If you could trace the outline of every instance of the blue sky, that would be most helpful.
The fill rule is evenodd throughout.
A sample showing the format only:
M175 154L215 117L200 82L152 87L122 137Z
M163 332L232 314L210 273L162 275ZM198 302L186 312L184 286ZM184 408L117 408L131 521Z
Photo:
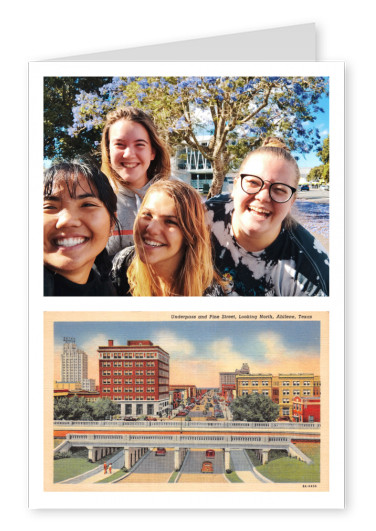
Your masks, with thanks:
M218 386L218 371L231 371L241 368L242 363L248 363L252 372L274 373L283 372L319 372L320 342L320 323L316 321L310 322L273 322L269 321L259 322L248 321L194 322L163 321L159 322L63 322L55 323L55 358L58 365L64 336L74 337L78 346L86 351L89 357L89 376L97 379L98 356L96 352L97 347L107 345L109 339L113 339L115 345L124 345L130 339L148 339L169 353L171 362L171 383L193 383L199 386Z
M323 108L324 113L318 113L316 116L316 120L313 124L319 131L321 139L321 143L329 134L329 97L325 96L322 96L319 102L319 106ZM292 152L293 156L299 155L298 166L302 168L307 167L314 167L322 164L320 160L316 155L317 154L313 151L308 154L303 155L299 153Z

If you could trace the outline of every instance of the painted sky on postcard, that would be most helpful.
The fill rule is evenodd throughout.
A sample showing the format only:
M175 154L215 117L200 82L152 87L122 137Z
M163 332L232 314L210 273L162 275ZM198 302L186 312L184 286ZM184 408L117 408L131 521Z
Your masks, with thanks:
M59 322L54 324L55 340L55 379L60 380L60 355L62 351L63 337L72 337L76 339L77 346L85 351L89 358L89 378L94 378L98 384L98 360L97 347L108 345L108 339L114 339L114 345L125 345L127 340L148 339L170 354L170 384L193 384L199 387L216 387L219 383L219 372L240 369L243 363L248 363L251 373L310 372L320 375L320 322L269 322L229 321L211 322L186 322L164 321L162 322Z

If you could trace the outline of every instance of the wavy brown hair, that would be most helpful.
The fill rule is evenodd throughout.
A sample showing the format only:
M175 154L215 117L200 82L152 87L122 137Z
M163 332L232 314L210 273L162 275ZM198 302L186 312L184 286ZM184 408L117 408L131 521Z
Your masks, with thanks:
M111 165L110 158L109 135L111 126L119 120L126 120L137 123L143 126L148 133L152 147L155 151L155 158L151 162L147 172L147 176L149 180L153 179L157 180L162 179L169 178L171 170L170 154L167 146L159 134L156 126L150 115L140 109L130 106L116 109L107 114L106 121L102 134L101 147L102 164L101 169L111 181L113 187L117 192L120 182L124 187L124 183L120 180L118 175L113 169Z
M200 195L193 187L181 181L169 180L157 181L150 187L145 195L134 224L135 248L135 256L128 270L127 275L130 288L130 293L134 296L202 296L205 290L212 285L214 280L222 285L221 277L214 271L210 232L206 218L206 211ZM138 251L138 245L142 245L139 229L139 219L142 213L143 205L154 192L163 192L173 199L176 212L177 221L183 235L185 248L184 256L175 277L169 285L164 285L154 272L152 266L141 261Z

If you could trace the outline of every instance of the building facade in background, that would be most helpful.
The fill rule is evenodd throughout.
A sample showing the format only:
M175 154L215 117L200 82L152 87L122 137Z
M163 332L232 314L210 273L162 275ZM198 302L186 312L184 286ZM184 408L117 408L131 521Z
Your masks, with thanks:
M220 394L224 397L226 401L231 401L234 397L235 392L236 388L236 375L245 375L249 374L249 367L247 363L243 363L241 369L237 369L233 372L219 372L219 390Z
M167 413L169 406L169 383L170 357L168 353L148 340L129 340L125 346L115 346L112 340L108 340L108 346L99 346L97 350L99 357L99 390L101 398L108 398L121 405L121 415L150 415Z
M88 357L85 352L77 347L75 338L63 337L63 351L61 355L61 383L81 383L81 387L84 380L88 378Z
M279 405L279 418L283 420L293 420L294 415L293 411L294 405L294 399L298 397L304 399L316 396L319 401L320 391L320 376L309 373L281 373L277 375L273 375L269 373L261 374L251 374L237 374L235 378L236 382L236 397L242 397L254 393L258 393L268 397L275 403Z
M316 396L311 397L295 397L293 401L293 410L292 414L294 422L320 422L320 397Z

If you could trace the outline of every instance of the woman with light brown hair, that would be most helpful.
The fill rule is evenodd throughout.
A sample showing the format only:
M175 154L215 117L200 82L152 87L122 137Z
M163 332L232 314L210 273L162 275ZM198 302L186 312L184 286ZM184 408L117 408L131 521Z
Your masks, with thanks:
M114 110L107 115L101 143L102 165L101 169L109 179L117 196L117 208L120 231L113 232L109 240L107 248L110 256L114 255L123 248L133 244L133 226L136 214L147 189L157 180L170 178L170 155L166 145L160 136L152 119L145 111L132 107L125 107Z
M277 138L269 137L264 140L262 147L250 152L244 160L234 181L234 187L231 195L221 195L211 199L206 202L210 217L213 243L215 248L215 263L220 274L230 282L233 287L232 294L251 296L327 296L329 292L329 260L325 250L311 234L292 218L291 209L296 198L300 173L296 161L285 144Z
M114 257L112 278L119 295L146 296L201 296L205 295L216 296L224 295L222 288L224 284L213 268L210 232L206 221L205 208L199 194L193 187L181 181L163 180L156 183L147 191L135 221L134 228L135 246L124 249Z

